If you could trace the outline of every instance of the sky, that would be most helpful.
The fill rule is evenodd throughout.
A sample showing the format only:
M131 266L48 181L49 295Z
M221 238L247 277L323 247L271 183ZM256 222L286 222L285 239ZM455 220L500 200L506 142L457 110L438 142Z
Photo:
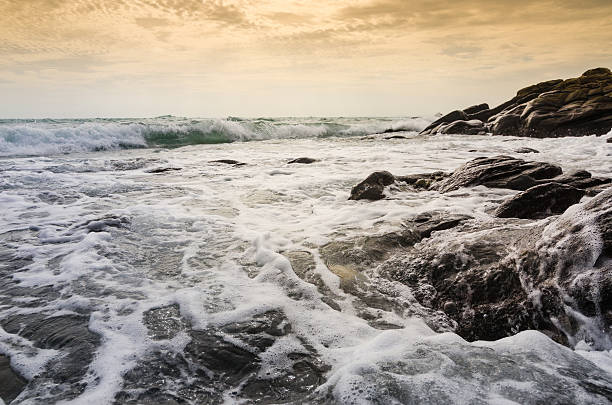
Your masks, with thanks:
M593 67L612 67L612 0L495 1L491 0L309 0L0 0L0 118L147 117L171 114L190 117L329 116L408 116L443 112L483 102L496 105L512 97L518 89L540 81L577 76Z

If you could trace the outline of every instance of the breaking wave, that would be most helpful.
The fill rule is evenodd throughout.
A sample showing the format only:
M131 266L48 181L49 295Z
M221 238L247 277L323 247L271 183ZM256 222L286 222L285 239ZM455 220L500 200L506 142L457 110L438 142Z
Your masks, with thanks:
M402 131L420 131L428 124L429 120L417 117L400 119L394 118L305 118L272 119L268 118L246 119L231 117L224 119L190 119L166 116L144 120L122 119L62 120L0 120L0 156L34 156L135 148L163 147L167 148L201 144L211 144L276 139L336 137L349 136L362 136L376 133Z

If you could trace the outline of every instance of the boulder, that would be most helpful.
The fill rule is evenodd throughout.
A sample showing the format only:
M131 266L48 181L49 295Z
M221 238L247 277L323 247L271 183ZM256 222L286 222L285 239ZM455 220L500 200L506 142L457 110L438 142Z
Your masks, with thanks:
M541 138L549 137L597 135L607 134L612 127L612 72L606 68L597 68L586 71L581 77L564 80L559 79L542 82L519 90L514 98L492 109L474 106L462 111L458 109L437 120L421 132L422 134L451 133L445 125L458 121L482 121L484 130L495 135L520 136ZM475 133L474 128L464 124L454 124L452 128L453 133L470 134Z
M378 171L380 172L375 172L370 175L363 181L352 188L349 200L358 200L365 199L374 201L379 200L384 198L384 188L394 183L395 179L391 173L387 171Z
M584 195L586 191L571 186L554 182L550 182L532 187L522 192L507 200L498 207L495 212L495 216L502 218L512 218L535 219L544 218L549 216L563 213L568 207L579 202Z

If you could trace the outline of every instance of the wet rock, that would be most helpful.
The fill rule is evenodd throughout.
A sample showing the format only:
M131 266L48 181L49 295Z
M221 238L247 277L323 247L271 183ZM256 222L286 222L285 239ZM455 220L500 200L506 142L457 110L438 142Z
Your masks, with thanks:
M305 157L301 157L292 160L287 163L290 164L309 164L319 161L316 159Z
M471 221L447 231L441 231L404 252L394 254L379 265L378 270L381 275L408 285L422 305L443 311L457 323L456 332L467 340L493 340L512 335L527 329L537 329L562 344L571 346L584 339L596 348L605 347L612 337L612 239L612 187L587 202L574 206L550 222L518 227L496 221L484 223Z
M512 218L535 219L543 218L553 215L561 214L570 206L578 203L585 193L585 191L568 185L552 182L532 187L507 200L496 209L494 215L501 218Z
M174 167L157 167L159 168L148 169L150 170L145 170L146 173L157 174L165 173L174 171L178 171L182 170L182 168Z
M358 200L365 199L374 201L379 200L384 198L384 188L394 183L395 179L391 173L387 171L378 171L380 172L375 172L370 175L363 181L352 188L349 200Z
M447 177L449 174L439 171L431 173L416 174L405 176L400 176L394 177L398 183L404 183L416 189L428 189L433 184Z
M383 139L387 140L400 139L408 139L407 137L400 135L396 135L392 136L386 137Z
M0 354L0 402L4 401L4 403L11 403L21 392L27 383L28 382L11 368L9 358Z
M238 166L242 166L247 164L245 163L230 159L220 159L218 160L213 160L209 162L212 163L218 163L231 165Z
M541 153L537 150L532 148L524 147L523 147L515 150L515 153L520 153L524 154L531 153Z
M539 138L569 136L602 135L608 132L612 126L612 72L606 68L597 68L586 71L581 77L564 80L551 80L527 87L518 91L515 97L492 109L471 107L463 111L457 110L437 120L420 133L425 134L449 133L448 126L456 122L452 127L452 132L466 134L474 133L473 128L463 123L474 120L481 120L486 131L496 135L535 137Z
M477 158L464 164L452 173L449 177L434 184L431 188L443 192L452 191L462 187L482 185L492 188L506 188L523 191L537 184L536 180L555 178L562 173L562 169L558 166L542 162L526 161L508 156L496 156L489 158Z

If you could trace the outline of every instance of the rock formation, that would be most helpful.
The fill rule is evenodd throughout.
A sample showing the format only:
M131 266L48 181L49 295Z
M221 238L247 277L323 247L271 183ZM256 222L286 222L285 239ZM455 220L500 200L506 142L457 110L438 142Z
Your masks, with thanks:
M487 103L452 112L435 121L423 130L420 134L481 134L490 133L494 135L519 136L542 138L547 137L598 135L606 134L612 127L612 72L606 68L597 68L586 71L581 77L564 80L551 80L527 87L518 91L514 98L494 108L489 108Z

